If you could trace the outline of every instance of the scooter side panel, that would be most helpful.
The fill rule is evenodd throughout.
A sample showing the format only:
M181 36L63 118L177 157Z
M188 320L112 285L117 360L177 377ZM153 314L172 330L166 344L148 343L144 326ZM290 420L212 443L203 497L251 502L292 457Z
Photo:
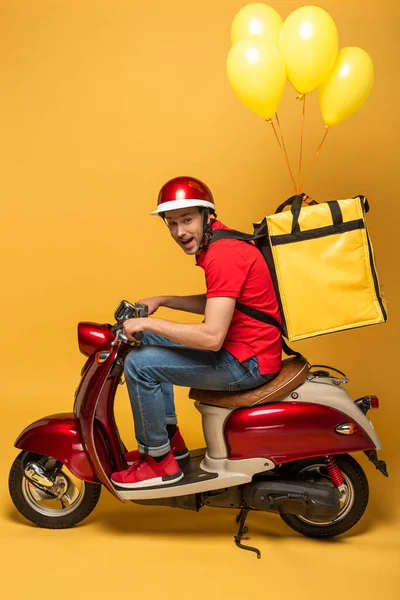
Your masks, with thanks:
M41 454L55 458L63 463L77 478L94 483L99 481L93 470L89 462L81 441L81 437L79 429L79 423L72 413L62 413L45 417L34 422L24 429L18 437L14 445L18 448L27 451Z
M349 421L356 423L373 440L375 449L380 449L380 442L371 422L367 416L360 410L344 388L335 384L331 378L321 378L309 379L295 390L296 401L323 405L332 409L345 413ZM283 399L283 402L292 401L293 397L292 395Z
M228 459L240 459L258 457L268 458L279 464L292 461L316 456L359 451L375 448L375 444L363 429L352 435L340 435L335 430L336 426L350 421L349 416L339 411L323 405L300 402L277 402L256 407L237 409L230 414L225 425L225 438L228 450Z

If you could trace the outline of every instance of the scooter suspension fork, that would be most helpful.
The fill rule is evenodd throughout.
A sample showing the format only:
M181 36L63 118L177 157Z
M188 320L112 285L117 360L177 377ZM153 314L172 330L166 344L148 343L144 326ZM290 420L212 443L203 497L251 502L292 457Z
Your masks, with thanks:
M333 484L337 487L341 496L345 495L347 491L347 487L344 480L342 473L334 457L330 455L325 457L324 461L329 475L331 479Z

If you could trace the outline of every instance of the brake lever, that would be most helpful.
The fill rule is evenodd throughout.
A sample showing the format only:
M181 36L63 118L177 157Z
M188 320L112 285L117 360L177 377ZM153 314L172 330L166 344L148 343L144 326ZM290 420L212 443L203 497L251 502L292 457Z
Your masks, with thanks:
M118 344L119 339L120 335L122 332L120 328L119 328L115 330L115 339L111 342L111 346L114 347Z
M123 333L122 329L122 325L121 327L117 329L115 338L111 344L111 346L116 346L120 340L123 343L131 345L139 346L144 336L143 332L140 331L135 333L133 336L135 340L131 340Z

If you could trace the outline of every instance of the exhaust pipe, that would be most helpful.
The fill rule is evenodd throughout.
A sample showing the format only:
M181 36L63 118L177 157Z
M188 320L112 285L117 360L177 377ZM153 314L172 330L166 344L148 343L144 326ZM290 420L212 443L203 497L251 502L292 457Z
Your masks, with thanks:
M262 481L246 485L243 491L243 499L249 507L257 510L282 514L291 514L301 516L311 520L319 519L323 521L329 521L334 519L340 511L340 499L338 490L332 486L308 482L280 481Z

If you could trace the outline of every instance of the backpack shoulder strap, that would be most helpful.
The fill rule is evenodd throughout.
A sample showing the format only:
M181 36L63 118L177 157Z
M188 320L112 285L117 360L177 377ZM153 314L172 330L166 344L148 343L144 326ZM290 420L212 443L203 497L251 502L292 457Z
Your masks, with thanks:
M302 357L301 353L298 352L289 347L284 338L282 328L280 324L270 315L268 314L236 301L235 308L244 314L261 322L277 327L281 333L282 349L286 355L291 356Z
M264 233L253 235L237 231L238 230L230 230L218 229L213 232L208 244L207 249L213 243L222 239L236 239L240 241L248 242L268 236ZM268 314L236 301L235 308L244 314L261 322L277 327L282 334L282 328L278 321ZM300 357L300 353L293 350L289 347L282 336L282 349L286 355Z
M214 230L207 246L207 249L213 243L222 239L236 239L240 241L252 241L266 236L266 234L259 234L257 235L244 233L236 230L230 230L218 229Z

